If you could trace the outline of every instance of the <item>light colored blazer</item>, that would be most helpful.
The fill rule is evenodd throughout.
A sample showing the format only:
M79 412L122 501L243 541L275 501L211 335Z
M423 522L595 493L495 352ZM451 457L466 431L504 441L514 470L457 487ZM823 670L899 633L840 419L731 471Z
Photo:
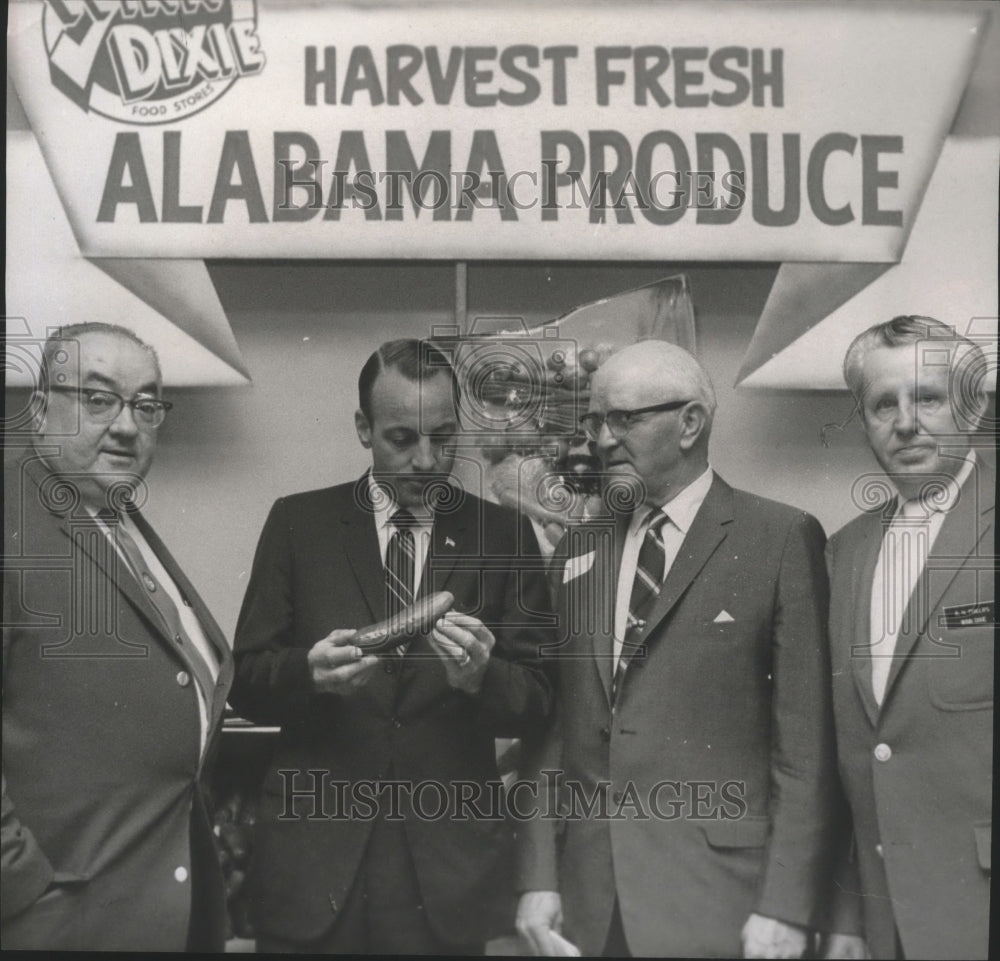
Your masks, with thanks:
M856 881L842 884L839 927L852 928L851 913L863 916L864 930L873 958L894 956L896 925L907 958L986 958L988 946L992 784L995 615L974 610L992 610L996 564L994 527L995 473L979 462L963 488L958 502L946 518L927 560L927 605L909 620L912 630L899 636L881 711L872 695L869 616L873 575L885 527L895 510L894 500L885 510L861 515L831 538L827 553L832 585L830 632L839 768L853 818Z

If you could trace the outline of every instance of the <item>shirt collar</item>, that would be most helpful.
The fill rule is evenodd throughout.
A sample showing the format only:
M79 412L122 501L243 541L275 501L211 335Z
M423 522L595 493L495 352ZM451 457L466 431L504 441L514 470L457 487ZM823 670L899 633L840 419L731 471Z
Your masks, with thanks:
M921 511L924 515L937 512L948 513L954 508L959 498L961 489L972 474L976 464L975 450L969 450L958 472L940 487L935 484L929 485L927 497L923 498L912 498L906 501L897 493L897 513L902 513L905 504L913 500L921 500Z
M659 507L652 508L644 512L638 511L634 514L630 530L635 530L646 523L654 513L661 510L669 516L671 523L683 533L687 533L711 486L714 473L709 465L704 472L667 502Z
M373 506L372 511L376 525L376 529L380 531L392 525L391 518L400 507L384 488L380 487L369 471L368 478L368 489L370 501ZM433 525L433 513L422 504L408 509L414 515L414 526L421 528L430 529Z

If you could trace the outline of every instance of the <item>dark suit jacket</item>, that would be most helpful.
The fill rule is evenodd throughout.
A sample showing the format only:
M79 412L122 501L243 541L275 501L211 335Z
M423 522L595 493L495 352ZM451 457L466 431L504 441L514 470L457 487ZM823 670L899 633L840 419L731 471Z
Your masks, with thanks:
M833 753L825 631L827 586L822 557L824 536L817 521L799 510L732 489L716 476L648 617L643 657L632 656L612 714L609 699L615 592L627 516L603 530L593 527L570 530L560 553L566 560L558 610L564 641L558 658L556 722L532 762L536 771L559 770L571 785L560 794L566 820L538 818L525 823L519 853L521 890L557 890L562 894L566 935L588 955L602 952L616 896L632 954L659 956L741 956L740 929L751 912L810 927L823 900L831 860L828 809ZM608 815L573 802L572 791L589 800L604 786Z
M287 497L275 502L262 532L236 633L237 677L231 700L236 711L258 722L281 725L279 744L264 783L250 884L253 919L258 932L303 942L318 937L333 924L354 879L374 821L337 814L336 788L326 787L325 799L286 800L288 786L301 790L333 781L350 786L364 780L438 781L449 790L459 781L471 782L475 791L498 779L493 738L521 736L542 723L550 708L551 689L538 661L538 648L551 639L551 613L536 539L527 519L467 494L437 513L420 593L446 589L456 596L455 608L476 615L493 630L497 641L478 696L452 689L426 637L411 643L410 652L433 656L403 662L388 656L366 686L350 696L313 693L307 651L334 628L359 628L385 616L384 574L373 515L362 507L368 480L358 482ZM481 820L471 817L420 819L404 806L405 830L430 924L439 937L459 944L484 940L487 918L509 832L501 819ZM280 817L291 802L295 816Z
M199 714L193 681L180 685L178 675L189 668L172 640L165 635L145 593L72 492L53 477L33 454L5 468L3 683L3 947L98 950L184 950L189 942L207 949L222 949L225 918L222 879L200 786L201 762ZM222 665L212 705L211 730L217 731L232 675L232 661L225 640L199 596L141 514L134 519L202 623Z
M869 623L873 574L884 533L897 505L858 517L832 537L827 552L832 584L830 637L840 773L853 817L857 882L843 884L845 891L863 892L863 897L841 896L835 927L849 931L854 925L849 913L863 914L865 935L873 958L894 956L896 925L907 958L986 958L988 946L993 743L994 614L983 623L959 625L962 608L974 620L973 607L995 601L995 473L979 463L947 516L926 562L926 599L910 606L910 630L899 635L881 710L872 697Z

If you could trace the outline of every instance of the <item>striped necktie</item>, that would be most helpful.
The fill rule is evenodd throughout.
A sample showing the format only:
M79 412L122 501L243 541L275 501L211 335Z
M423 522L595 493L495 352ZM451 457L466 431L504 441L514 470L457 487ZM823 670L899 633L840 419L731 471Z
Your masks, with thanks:
M626 648L639 644L642 639L647 618L661 590L665 569L665 552L660 530L669 519L668 515L656 509L649 514L644 522L646 528L639 554L630 597L626 630L612 685L612 704L615 699L627 669L629 658Z
M390 520L395 529L388 542L385 565L386 595L386 613L389 618L398 618L400 614L414 599L415 565L414 516L408 509L402 508L395 511ZM398 645L397 652L403 654L406 645Z

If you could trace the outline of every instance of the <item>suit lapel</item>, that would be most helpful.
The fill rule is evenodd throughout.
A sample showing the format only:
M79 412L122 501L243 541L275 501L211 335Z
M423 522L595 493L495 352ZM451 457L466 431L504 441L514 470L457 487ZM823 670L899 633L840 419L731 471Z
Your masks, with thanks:
M142 514L138 511L131 514L132 519L180 592L183 599L191 605L208 640L221 663L229 649L220 628L180 566L176 562L165 545Z
M918 639L927 632L928 624L946 592L970 555L976 552L980 543L993 527L989 515L993 508L992 493L984 504L978 499L977 471L983 469L977 465L977 469L963 486L959 500L948 514L929 553L923 574L908 603L902 623L912 625L910 631L898 637L888 678L883 704L887 702L893 687ZM942 576L932 576L932 572Z
M419 596L423 597L434 592L448 589L448 585L459 557L479 556L481 538L476 537L483 519L470 517L470 512L474 511L474 506L459 489L455 487L456 495L462 498L458 508L435 511L430 544L421 576Z
M617 517L613 536L609 545L606 537L598 536L595 542L596 552L594 563L586 579L587 597L597 598L598 606L593 612L599 616L599 607L602 597L609 596L611 605L609 631L602 630L600 624L594 625L598 628L591 633L591 653L607 702L610 708L613 667L615 612L617 604L618 576L620 572L625 540L631 518L629 513ZM613 582L608 586L604 580L610 572ZM584 533L588 529L580 528L580 534ZM584 604L581 597L579 604Z
M644 633L647 645L660 622L668 615L708 560L726 537L727 531L726 527L733 519L732 490L715 475L711 486L685 537L649 615ZM669 516L669 503L664 510Z
M229 647L219 626L198 593L165 545L140 512L136 511L131 516L137 527L152 549L185 600L190 604L203 631L216 656L219 670L217 684L218 695L208 698L210 713L209 732L215 730L224 710L226 698L220 692L228 692L233 674L233 663Z
M59 529L69 540L74 550L78 550L92 560L114 586L141 615L161 638L168 641L159 613L99 523L86 509L75 492L68 498L60 497L59 484L70 486L68 482L58 482L48 494L43 493L43 487L58 475L51 474L43 459L37 458L25 462L24 475L34 487L34 495L42 507L59 517ZM64 498L68 502L65 510L59 509Z
M886 508L870 515L861 535L861 540L856 549L848 552L848 557L858 557L852 572L852 589L846 602L852 607L854 630L849 635L851 645L847 653L849 665L865 711L871 724L876 725L879 711L872 688L871 621L872 588L875 569L883 535L883 517L891 517L894 510L894 501Z
M59 514L59 528L76 550L87 556L103 573L107 579L144 619L149 627L164 643L164 647L174 658L180 656L164 629L161 615L103 528L81 505L64 513ZM131 514L138 529L159 559L183 596L190 601L208 639L218 656L220 689L228 692L232 680L233 668L231 653L221 631L205 605L166 547L139 511ZM226 697L208 697L212 716L209 731L215 730L224 709ZM29 464L25 472L37 489L42 505L47 501L41 495L42 472L46 469L39 462L37 469Z
M373 622L385 618L385 577L374 516L371 510L358 505L368 501L357 496L341 506L340 520L345 529L343 541L348 561L348 565L369 608ZM368 483L366 474L356 487Z
M152 629L165 641L169 641L161 616L127 563L119 554L112 541L94 519L82 515L72 519L67 516L62 517L61 528L80 551L88 556L100 568L115 587L144 618ZM88 519L93 525L87 525Z
M350 567L374 620L385 618L385 575L373 511L358 505L368 503L367 492L368 474L360 479L355 487L357 495L351 502L341 507L341 522L346 528L344 543ZM446 589L459 555L478 552L478 547L469 544L470 516L470 502L464 499L456 509L435 512L430 545L421 574L419 596Z

